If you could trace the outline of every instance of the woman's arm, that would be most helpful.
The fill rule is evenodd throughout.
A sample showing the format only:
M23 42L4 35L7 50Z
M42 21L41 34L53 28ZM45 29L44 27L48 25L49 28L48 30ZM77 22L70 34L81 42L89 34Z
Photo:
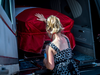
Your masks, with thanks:
M46 23L46 18L42 15L44 14L40 14L38 13L34 15L39 18L36 20L43 21Z
M44 57L43 63L44 61L44 65L45 65L47 69L52 70L54 69L54 58L52 50L49 46L46 46L46 50L47 58L45 59Z

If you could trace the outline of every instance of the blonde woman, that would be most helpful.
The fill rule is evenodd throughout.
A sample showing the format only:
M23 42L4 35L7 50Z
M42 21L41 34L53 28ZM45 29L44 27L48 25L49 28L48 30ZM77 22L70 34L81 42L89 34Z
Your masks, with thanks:
M46 68L53 71L53 75L80 75L80 71L79 73L78 67L76 63L72 57L72 51L71 49L69 40L67 36L61 33L61 31L65 28L63 28L59 18L53 15L49 16L47 19L41 14L35 14L36 17L38 17L37 20L42 21L43 21L47 24L46 26L46 30L48 34L48 35L52 40L53 41L49 43L46 47L46 53L47 57L43 59L45 60L43 60L45 67L46 65Z

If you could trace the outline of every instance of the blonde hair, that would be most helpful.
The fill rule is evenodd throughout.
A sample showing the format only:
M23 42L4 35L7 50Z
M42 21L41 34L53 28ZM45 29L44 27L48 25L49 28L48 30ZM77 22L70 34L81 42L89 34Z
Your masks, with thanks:
M47 22L46 31L50 31L51 34L60 32L65 28L63 28L59 18L58 18L55 16L52 15L47 18Z

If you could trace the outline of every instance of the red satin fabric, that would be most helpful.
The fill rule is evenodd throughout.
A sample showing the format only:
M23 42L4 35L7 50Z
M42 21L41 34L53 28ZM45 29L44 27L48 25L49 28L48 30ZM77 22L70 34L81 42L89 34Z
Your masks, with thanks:
M41 53L44 42L44 41L49 40L50 40L50 39L47 34L46 31L45 27L46 25L44 22L38 21L36 16L33 16L37 13L43 14L45 18L49 17L50 15L54 15L58 17L60 20L64 28L65 28L63 32L69 39L71 46L72 50L75 46L75 40L73 34L71 32L72 26L73 28L74 21L72 19L65 15L61 13L54 10L42 8L29 8L31 9L27 9L22 12L16 16L17 22L18 22L17 26L18 36L18 48L27 52L37 53Z

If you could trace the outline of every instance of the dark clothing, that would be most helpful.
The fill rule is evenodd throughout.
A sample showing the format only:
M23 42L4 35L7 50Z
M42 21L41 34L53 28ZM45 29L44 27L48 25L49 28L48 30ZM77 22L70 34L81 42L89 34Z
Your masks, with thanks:
M50 46L58 53L54 55L54 59L55 67L53 70L53 74L51 75L80 75L80 73L78 69L78 67L75 61L72 57L72 50L70 46L69 40L65 37L68 43L69 48L65 49L61 51L59 50L57 46L54 46L56 45L51 42L50 41L49 46Z

